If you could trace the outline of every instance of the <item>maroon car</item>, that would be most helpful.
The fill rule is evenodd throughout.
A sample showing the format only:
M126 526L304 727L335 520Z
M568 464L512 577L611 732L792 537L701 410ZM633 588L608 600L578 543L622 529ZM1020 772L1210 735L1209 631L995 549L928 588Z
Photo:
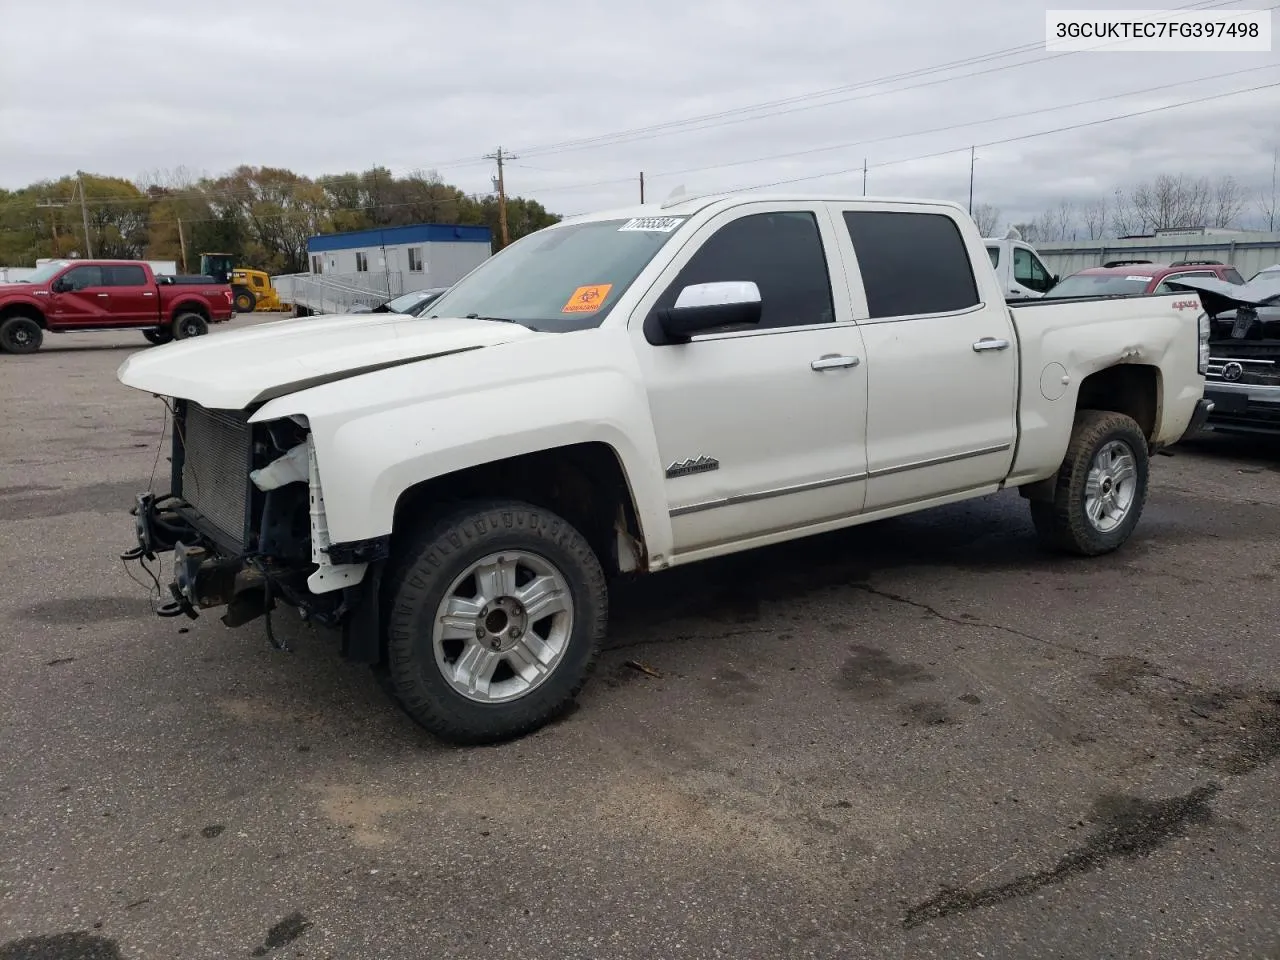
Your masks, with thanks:
M0 351L17 354L36 352L42 344L44 333L139 328L150 342L158 344L208 333L208 324L230 320L234 316L233 295L229 284L195 282L197 278L157 277L146 262L123 260L57 260L44 264L22 282L0 285Z
M1145 260L1116 260L1102 266L1084 269L1063 279L1045 294L1045 298L1057 298L1136 295L1177 292L1177 288L1170 286L1171 281L1188 277L1210 277L1236 284L1244 284L1243 277L1232 267L1215 260L1188 260L1175 262L1167 265Z

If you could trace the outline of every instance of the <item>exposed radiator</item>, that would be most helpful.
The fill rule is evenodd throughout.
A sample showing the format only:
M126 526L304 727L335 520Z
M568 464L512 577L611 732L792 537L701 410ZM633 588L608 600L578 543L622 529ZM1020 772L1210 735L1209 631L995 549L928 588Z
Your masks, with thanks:
M251 427L243 414L204 408L196 403L188 403L180 435L184 449L181 497L203 515L229 543L243 548L246 519L246 509L252 464Z

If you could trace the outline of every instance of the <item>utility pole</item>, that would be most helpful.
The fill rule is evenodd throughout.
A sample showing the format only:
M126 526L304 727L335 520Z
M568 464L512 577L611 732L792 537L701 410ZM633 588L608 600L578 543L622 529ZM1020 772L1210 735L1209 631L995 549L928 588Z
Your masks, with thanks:
M53 244L53 258L59 257L59 239L57 229L56 217L52 210L66 207L68 205L62 202L48 201L40 201L35 205L39 208L46 208L50 210L50 225Z
M640 193L640 203L643 205L645 201L645 178L642 170L639 177Z
M83 182L83 175L81 171L77 171L77 179L85 238L86 254L89 259L93 259L93 250Z
M500 249L509 244L509 235L506 211L506 205L504 171L504 160L519 159L514 155L504 153L503 148L498 147L494 154L486 155L485 159L496 160L498 174L496 181L499 203L499 218L501 245Z
M867 191L867 161L865 157L864 160L862 182L862 193L865 198Z
M968 212L972 217L973 207L974 171L975 157L975 147L971 145L970 179L969 177L969 195Z
M1274 232L1275 227L1277 196L1277 158L1280 157L1280 147L1273 150L1273 165L1271 201L1269 209L1269 232Z
M188 270L187 253L182 221L180 216L177 221L181 252L182 268L184 275Z

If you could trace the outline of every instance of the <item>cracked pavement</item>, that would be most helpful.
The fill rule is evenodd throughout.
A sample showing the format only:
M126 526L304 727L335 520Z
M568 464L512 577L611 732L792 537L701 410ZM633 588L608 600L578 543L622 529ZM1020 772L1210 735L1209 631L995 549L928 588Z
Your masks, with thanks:
M616 585L609 649L574 712L518 743L471 751L434 743L385 699L369 671L339 660L334 637L279 615L279 631L296 652L271 651L259 624L230 632L214 619L158 620L116 557L131 543L130 501L155 470L161 405L114 382L114 369L142 338L124 332L56 336L34 357L0 357L0 548L8 576L0 600L0 960L148 960L152 958L651 957L1280 958L1280 636L1280 444L1208 436L1153 461L1153 493L1135 538L1121 553L1093 560L1061 559L1038 550L1022 500L1012 493Z

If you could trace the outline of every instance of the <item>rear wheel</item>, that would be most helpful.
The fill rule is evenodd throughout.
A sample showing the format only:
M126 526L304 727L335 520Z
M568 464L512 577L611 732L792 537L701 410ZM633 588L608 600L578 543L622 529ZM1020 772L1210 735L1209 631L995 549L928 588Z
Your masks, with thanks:
M393 561L386 584L386 680L396 699L415 721L445 741L463 744L495 743L531 732L563 712L586 681L595 661L607 618L607 591L600 563L584 537L566 521L551 512L524 503L503 501L468 505L439 519L408 539Z
M1032 518L1039 537L1047 546L1081 556L1094 556L1114 551L1130 537L1138 522L1147 498L1149 478L1149 457L1147 441L1138 424L1126 415L1108 411L1087 410L1078 412L1065 459L1056 477L1052 501L1031 501Z
M155 328L151 329L144 329L143 334L146 339L153 344L160 345L170 342L173 338L172 332L166 328Z
M254 293L246 288L240 287L235 287L233 291L235 308L239 313L250 313L254 311L257 303L257 299Z
M41 346L43 339L43 330L37 321L27 316L14 316L0 323L0 350L13 354L26 354L36 352Z
M199 314L193 312L181 313L174 319L172 325L172 339L180 340L208 334L208 325L205 319Z

